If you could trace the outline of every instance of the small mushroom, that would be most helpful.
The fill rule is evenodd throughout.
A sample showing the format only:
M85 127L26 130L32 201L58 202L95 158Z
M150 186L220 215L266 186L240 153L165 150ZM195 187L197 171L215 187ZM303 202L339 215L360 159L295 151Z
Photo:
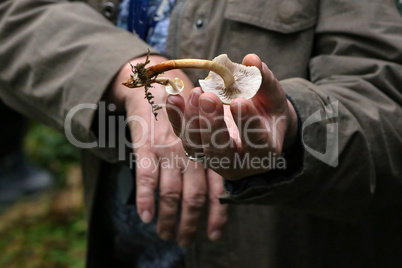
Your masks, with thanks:
M204 79L199 81L201 87L204 92L213 92L221 99L224 104L230 104L233 99L240 98L250 99L256 94L260 87L262 82L262 76L260 71L257 67L253 66L247 66L240 64L234 63L230 60L226 54L222 54L213 59L213 62L219 63L229 69L232 74L233 74L235 82L229 87L225 87L224 81L219 75L212 71L210 71L208 76Z
M155 77L155 82L158 83L165 85L165 89L168 94L175 95L179 94L184 88L184 84L182 80L176 77L173 81L167 78L161 77L157 77L156 79Z

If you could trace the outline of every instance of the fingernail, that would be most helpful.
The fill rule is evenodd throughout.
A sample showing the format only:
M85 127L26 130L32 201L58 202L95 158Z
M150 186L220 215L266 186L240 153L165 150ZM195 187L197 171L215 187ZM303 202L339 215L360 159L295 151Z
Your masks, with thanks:
M216 231L211 232L209 236L210 240L212 241L216 241L220 239L222 235L222 232L218 230L214 230Z
M216 103L212 100L210 99L205 97L201 97L200 100L200 106L201 110L205 113L210 113L214 112L214 111L216 107Z
M151 213L147 210L146 210L142 212L141 217L141 218L144 223L148 223L151 222L152 218L152 217Z
M197 107L198 107L198 99L201 94L199 91L195 90L194 90L192 94L191 93L190 103L192 106Z
M175 104L168 96L168 102L173 105Z
M258 60L262 61L261 60L260 57L256 54L254 53L250 53L253 55L258 58Z
M172 236L170 232L166 232L166 231L162 233L161 232L160 238L164 240L169 240L173 237Z

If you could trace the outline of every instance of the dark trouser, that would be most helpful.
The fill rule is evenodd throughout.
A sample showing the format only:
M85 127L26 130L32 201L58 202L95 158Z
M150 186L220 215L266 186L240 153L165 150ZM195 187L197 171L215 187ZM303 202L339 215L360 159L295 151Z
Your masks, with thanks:
M97 188L94 208L90 224L90 229L88 245L88 251L87 268L104 268L114 267L125 268L184 268L184 250L177 245L175 241L163 241L157 236L156 229L156 218L149 224L142 223L137 213L135 202L135 181L133 181L130 198L125 201L121 201L121 187L117 184L121 183L121 179L134 179L135 175L129 173L133 172L123 165L107 163L103 162L101 176Z
M7 106L0 100L0 124L2 127L0 131L0 159L9 154L15 152L21 152L22 148L22 143L26 128L26 119L20 114L13 110Z

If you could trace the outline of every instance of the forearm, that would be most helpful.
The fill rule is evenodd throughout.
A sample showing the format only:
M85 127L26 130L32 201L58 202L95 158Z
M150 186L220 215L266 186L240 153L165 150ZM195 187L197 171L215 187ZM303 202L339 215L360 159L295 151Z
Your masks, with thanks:
M228 197L227 202L245 203L284 204L312 214L333 219L348 220L355 220L370 209L378 209L401 202L399 181L402 171L399 163L402 158L401 130L402 102L401 91L402 55L401 18L393 2L385 5L379 1L373 1L369 9L384 12L382 16L369 12L366 4L354 2L342 3L343 11L325 9L328 3L321 3L321 19L317 26L315 56L310 63L311 81L300 79L292 79L281 82L286 93L293 101L300 114L302 125L301 131L304 150L300 169L296 169L292 175L279 176L266 173L262 184L247 188L240 193ZM356 20L356 14L366 14Z
M71 109L81 103L97 104L117 73L128 60L141 56L147 51L147 45L127 32L118 29L86 4L55 1L36 1L16 0L3 2L0 7L0 38L1 62L0 73L0 96L5 102L26 115L53 126L59 129L63 129L66 116ZM72 118L72 130L75 137L80 141L84 142L94 139L90 127L96 110L86 109Z
M402 171L398 162L402 159L400 130L402 127L399 119L402 115L402 110L395 101L387 98L369 100L367 96L351 97L355 94L349 83L348 88L332 85L315 85L303 79L291 79L282 82L285 91L292 99L300 115L302 124L300 131L302 136L299 141L303 147L303 153L298 155L300 162L296 159L291 159L286 165L287 170L278 170L259 175L238 188L236 193L224 198L223 202L269 204L283 204L319 216L334 219L350 221L356 220L370 208L376 209L402 201L399 192L399 178ZM368 92L375 92L373 87L365 85ZM355 85L362 85L361 81L356 81Z

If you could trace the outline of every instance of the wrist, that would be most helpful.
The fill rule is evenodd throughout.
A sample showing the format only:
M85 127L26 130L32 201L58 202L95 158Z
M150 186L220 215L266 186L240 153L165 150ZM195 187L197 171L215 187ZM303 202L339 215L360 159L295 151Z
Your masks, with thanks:
M118 112L122 112L126 111L130 114L145 114L152 110L148 102L144 98L144 88L127 88L121 84L128 79L132 73L132 68L130 64L134 65L145 62L147 57L143 56L132 60L124 66L116 76L108 91L104 94L104 100L111 103L115 104ZM190 90L186 90L194 87L193 84L182 70L177 69L164 73L162 76L173 80L177 77L183 81L185 88L181 94L182 94L185 99L188 97ZM168 95L163 85L154 84L150 91L155 98L151 100L156 104L164 104ZM151 55L149 58L150 63L146 66L151 66L167 60L166 58L158 55Z
M128 79L132 73L132 68L130 64L134 65L145 62L147 56L143 56L131 60L124 65L117 74L115 78L105 93L103 99L106 102L115 104L117 108L116 109L117 112L122 112L127 111L128 105L134 101L138 100L137 105L143 107L142 105L144 96L142 88L134 89L129 89L121 84ZM151 55L149 58L150 61L149 66L150 66L155 64L168 59L158 55ZM146 100L143 104L147 104Z

